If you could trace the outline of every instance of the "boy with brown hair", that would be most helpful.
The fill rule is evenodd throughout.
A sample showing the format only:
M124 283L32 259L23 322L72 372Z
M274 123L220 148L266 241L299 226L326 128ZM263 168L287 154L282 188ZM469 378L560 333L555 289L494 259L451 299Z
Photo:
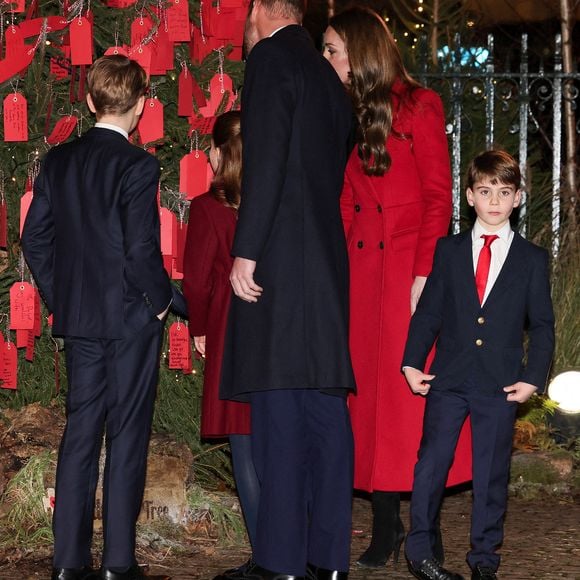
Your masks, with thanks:
M144 577L135 559L135 527L143 496L148 447L159 366L159 357L164 321L170 305L181 315L186 315L183 298L172 286L164 269L160 249L157 193L160 166L153 156L128 142L128 135L134 130L143 108L147 84L146 74L139 64L123 56L108 56L98 59L89 70L87 103L98 123L78 140L55 147L46 156L34 185L34 195L22 235L23 252L46 305L53 314L53 334L64 337L68 383L66 406L67 422L60 446L56 478L56 500L53 523L55 541L52 580L82 580L99 577L109 580L131 580ZM106 433L106 460L103 481L103 554L100 574L92 569L91 542L102 433Z
M509 219L513 209L521 203L520 170L515 160L507 152L491 150L478 155L469 166L466 193L469 205L475 208L477 219L472 229L438 241L433 268L411 322L403 362L403 371L412 391L426 397L423 436L415 469L411 508L411 526L405 549L410 571L417 578L428 580L457 580L463 578L443 568L433 555L435 524L459 432L468 414L471 420L473 459L473 500L470 551L467 556L474 580L495 580L500 558L496 551L503 539L503 523L506 507L514 421L518 404L544 389L554 349L554 318L550 296L548 252L529 242L511 229ZM428 374L423 372L427 356L436 340L436 353ZM527 362L523 363L523 336L526 329L528 337Z

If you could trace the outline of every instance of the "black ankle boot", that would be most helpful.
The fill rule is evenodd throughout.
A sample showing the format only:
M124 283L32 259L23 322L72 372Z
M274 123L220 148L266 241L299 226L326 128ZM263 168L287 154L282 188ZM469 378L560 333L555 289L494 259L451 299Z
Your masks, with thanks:
M384 566L393 553L393 562L397 564L401 545L405 536L403 523L400 518L400 494L392 492L380 492L374 491L372 495L372 510L373 514L372 537L370 546L356 563L364 567L375 568Z

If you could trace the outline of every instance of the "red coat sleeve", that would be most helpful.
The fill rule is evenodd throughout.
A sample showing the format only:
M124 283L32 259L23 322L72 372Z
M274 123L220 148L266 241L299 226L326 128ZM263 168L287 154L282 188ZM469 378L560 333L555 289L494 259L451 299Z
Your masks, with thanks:
M445 132L445 119L443 107L440 97L432 90L419 90L412 124L413 150L416 161L416 166L421 184L423 205L420 234L414 260L413 276L426 276L430 273L436 243L439 238L447 235L452 211L452 185L447 138Z
M213 272L212 268L218 247L218 241L217 234L213 220L202 204L193 200L190 207L188 226L184 257L183 293L187 303L189 314L189 330L191 336L205 336L207 332L207 325L208 313L214 285Z

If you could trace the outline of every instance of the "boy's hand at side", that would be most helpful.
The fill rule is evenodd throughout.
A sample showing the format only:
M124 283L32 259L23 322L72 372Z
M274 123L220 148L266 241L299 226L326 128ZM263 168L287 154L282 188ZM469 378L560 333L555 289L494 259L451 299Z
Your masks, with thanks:
M405 377L413 393L424 396L429 392L431 386L428 381L432 380L436 376L434 375L426 374L412 367L405 367L403 370Z
M206 337L204 336L194 336L193 341L194 339L194 345L195 349L200 355L205 356L206 346Z
M525 382L520 381L512 385L507 386L503 388L504 392L508 393L506 399L511 402L524 403L536 392L537 388L533 385Z

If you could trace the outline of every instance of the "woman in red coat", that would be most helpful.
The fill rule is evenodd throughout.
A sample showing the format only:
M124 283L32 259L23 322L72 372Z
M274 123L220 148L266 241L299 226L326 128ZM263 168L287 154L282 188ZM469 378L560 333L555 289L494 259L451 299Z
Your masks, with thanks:
M229 277L233 260L230 254L235 230L240 196L242 161L242 148L239 111L231 111L217 117L212 133L212 144L210 152L210 163L215 174L209 192L191 200L184 258L183 292L188 305L190 334L193 338L196 350L205 356L205 362L201 420L201 437L206 438L229 438L232 455L234 475L250 541L253 545L256 529L259 486L251 455L250 440L250 404L218 399L222 356L231 292Z
M355 443L355 488L372 493L373 535L370 547L357 563L375 568L384 565L393 551L396 559L405 533L399 516L400 492L411 491L415 464L421 436L424 400L410 391L401 372L401 363L409 322L431 268L436 240L447 234L452 209L450 169L442 103L436 93L420 86L407 73L396 45L383 20L371 10L355 6L331 18L325 37L324 53L351 94L358 122L356 145L347 165L341 205L347 238L350 266L350 346L358 393L349 400ZM465 428L447 484L457 484L471 479L470 433ZM440 539L432 538L437 553L443 557Z

